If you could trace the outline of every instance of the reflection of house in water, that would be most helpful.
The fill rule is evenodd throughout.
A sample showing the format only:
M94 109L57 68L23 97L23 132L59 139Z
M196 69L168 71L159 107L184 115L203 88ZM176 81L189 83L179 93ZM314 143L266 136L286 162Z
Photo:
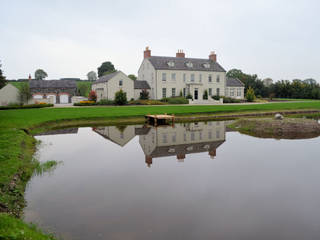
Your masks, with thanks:
M224 122L204 122L194 123L178 124L173 127L165 127L151 128L148 134L140 136L139 142L146 156L146 162L150 167L153 158L169 156L177 156L178 161L183 161L187 154L204 152L208 152L212 158L216 156L216 150L225 140L225 126Z
M137 135L146 134L148 133L149 129L150 128L145 128L141 125L129 125L127 126L113 126L99 127L93 128L93 132L94 131L105 138L123 147L124 146L133 138Z
M36 134L35 136L50 135L68 134L77 134L78 132L78 128L63 128L65 129L61 129L51 130L49 131Z

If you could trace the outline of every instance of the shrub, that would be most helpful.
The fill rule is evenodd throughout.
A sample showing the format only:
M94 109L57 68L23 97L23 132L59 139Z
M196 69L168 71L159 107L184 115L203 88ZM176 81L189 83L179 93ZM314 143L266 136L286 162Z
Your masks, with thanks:
M219 101L221 97L217 95L215 95L210 97L213 97L211 98L217 101Z
M256 98L255 95L254 91L252 87L249 87L246 94L246 98L248 102L253 102L255 99Z
M5 110L16 109L20 109L37 108L52 107L55 105L51 104L41 103L43 104L31 104L25 105L15 104L17 105L12 104L7 106L0 106L0 110Z
M134 101L130 101L129 104L132 105L163 105L167 104L158 100L132 100Z
M86 104L94 104L95 102L96 101L83 100L85 101L80 101L80 103L84 104L88 103Z
M223 97L223 103L240 103L240 100L238 99L236 99L228 97Z
M98 105L114 105L114 101L112 100L105 99L101 99L100 101L95 104Z
M116 91L114 103L117 105L123 105L127 104L127 99L126 92L125 92L121 90L117 92Z
M145 100L149 99L149 92L145 89L143 89L140 93L140 98L141 100Z
M169 104L187 104L189 103L188 99L181 97L176 97L172 98L168 98L167 101Z
M189 92L188 95L187 94L186 99L193 99L191 94Z
M89 94L88 99L95 102L97 99L97 95L95 91L93 90L91 90Z
M77 106L92 106L96 105L96 102L92 101L80 101L79 103L75 103L72 105Z
M203 98L204 100L208 100L208 91L206 89L203 94Z

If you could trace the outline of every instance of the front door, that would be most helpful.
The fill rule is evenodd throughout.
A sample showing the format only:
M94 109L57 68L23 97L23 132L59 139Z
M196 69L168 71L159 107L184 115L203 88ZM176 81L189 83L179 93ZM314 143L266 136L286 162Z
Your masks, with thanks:
M197 100L198 100L198 91L197 87L194 91L194 99Z

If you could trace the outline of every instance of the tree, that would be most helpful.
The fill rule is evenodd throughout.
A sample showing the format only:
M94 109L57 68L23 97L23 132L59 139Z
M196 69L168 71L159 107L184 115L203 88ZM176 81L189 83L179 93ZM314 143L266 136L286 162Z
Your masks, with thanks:
M5 86L7 81L6 80L5 75L4 77L1 69L2 66L0 62L0 89Z
M133 74L129 74L128 77L133 80L137 80L137 77Z
M121 90L115 93L115 99L114 101L116 105L123 105L127 104L127 99L126 92L125 92Z
M255 99L255 93L252 87L249 87L246 94L246 98L248 102L253 102Z
M116 71L113 64L109 61L105 62L103 62L99 68L98 66L98 77L100 77L109 73L115 72Z
M208 100L208 91L206 89L203 94L203 98L204 100Z
M28 102L28 100L30 100L32 96L30 91L29 84L25 82L23 83L22 83L20 88L19 89L19 94L20 104L23 105L23 104Z
M41 80L45 79L48 75L47 74L44 70L40 69L37 69L35 72L35 79L37 80Z
M97 95L95 91L93 90L91 90L89 94L88 99L91 101L96 101L97 99Z
M86 84L89 82L79 82L77 87L78 93L78 95L83 96L88 96L89 88L90 90L90 85Z
M97 80L97 76L96 72L92 71L91 71L87 73L87 77L89 81L96 81Z
M149 92L145 89L143 89L140 94L140 99L145 100L149 99Z

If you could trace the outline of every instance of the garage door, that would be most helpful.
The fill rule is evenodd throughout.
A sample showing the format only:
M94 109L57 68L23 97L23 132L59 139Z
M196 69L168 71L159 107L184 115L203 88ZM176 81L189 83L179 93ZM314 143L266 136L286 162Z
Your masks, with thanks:
M60 96L60 103L62 104L69 103L69 96L67 94L63 94L61 95Z
M47 95L47 98L53 97L53 102L55 105L56 101L56 95Z
M33 95L33 99L38 100L43 99L43 96L41 95Z

